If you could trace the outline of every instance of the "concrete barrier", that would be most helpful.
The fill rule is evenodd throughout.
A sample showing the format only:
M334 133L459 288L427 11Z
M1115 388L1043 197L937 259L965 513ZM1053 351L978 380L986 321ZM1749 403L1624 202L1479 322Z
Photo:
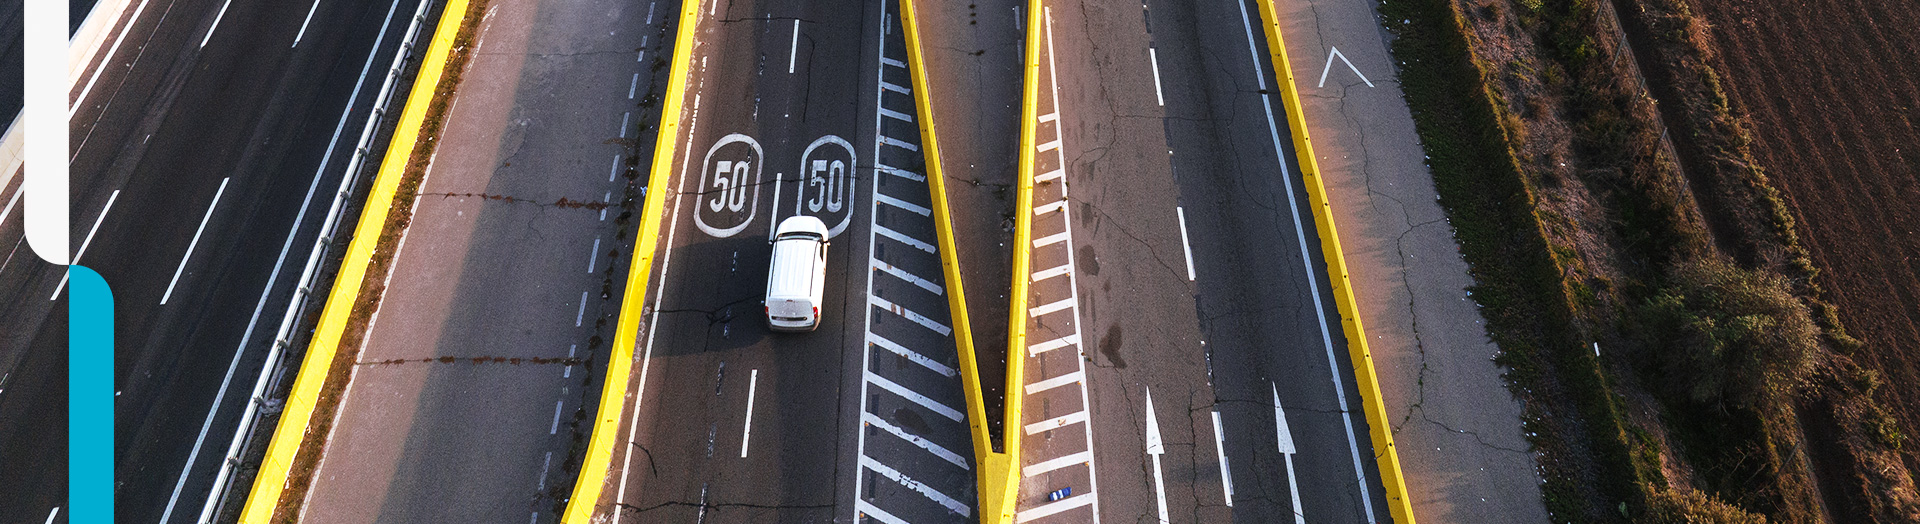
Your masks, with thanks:
M1368 422L1376 460L1389 510L1394 522L1401 524L1414 524L1414 517L1406 489L1363 325L1358 312L1330 204L1317 164L1298 92L1278 21L1274 0L1259 0L1258 5L1287 120L1318 233L1337 309L1340 316L1365 416Z
M683 2L680 7L667 87L661 108L661 119L649 173L648 184L632 261L626 280L613 343L607 362L607 371L588 446L576 482L561 518L564 524L589 524L607 483L612 453L619 437L619 422L623 417L634 354L655 252L658 247L660 225L666 214L666 198L671 177L688 80L695 28L698 22L700 2Z

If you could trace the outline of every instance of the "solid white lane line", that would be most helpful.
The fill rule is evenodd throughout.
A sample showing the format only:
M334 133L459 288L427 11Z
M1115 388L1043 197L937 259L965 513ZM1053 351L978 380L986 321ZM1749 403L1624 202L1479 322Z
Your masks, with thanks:
M593 242L593 246L590 252L589 262L587 266L587 273L591 274L594 272L597 260L597 254L600 248L600 238L596 237Z
M637 82L639 73L634 73L630 82L630 85L628 98L631 99L635 98L637 91Z
M748 453L752 423L753 411L755 399L755 395L757 391L757 381L758 369L752 369L750 377L750 387L748 392L743 435L741 443L740 458L746 458Z
M883 135L879 137L881 142L886 145L897 147L911 151L919 151L919 147L915 144Z
M308 13L300 29L295 38L291 47L297 47L309 25L321 0L315 0Z
M57 516L61 508L59 507L54 507L45 522L47 524L52 524Z
M856 500L856 510L858 514L861 514L886 524L909 524L908 522L892 515L873 505L864 499Z
M869 457L862 455L859 460L860 466L873 471L891 480L920 493L950 510L963 516L970 516L972 510L966 504L934 489L924 483L916 481L896 470Z
M1090 505L1095 501L1094 495L1091 491L1083 495L1074 496L1019 512L1015 522L1024 523L1039 519L1070 510Z
M943 288L931 281L921 278L895 266L873 258L871 266L875 269L880 270L936 294L943 294Z
M795 72L795 63L797 56L797 41L799 34L799 24L800 20L796 18L793 22L792 36L790 44L790 55L788 73L791 74Z
M880 235L905 244L929 253L936 253L935 247L928 243L911 237L897 231L876 224L872 228Z
M133 12L131 16L126 19L122 28L109 47L105 55L100 55L100 66L94 69L87 82L78 96L69 106L69 119L79 109L85 105L85 101L92 88L102 72L107 69L106 64L110 63L118 48L143 11L149 0L142 0Z
M1076 412L1051 419L1026 425L1024 428L1026 435L1033 435L1048 431L1076 423L1085 423L1088 419L1088 415L1086 411L1076 411Z
M1063 177L1065 173L1063 169L1057 169L1035 176L1035 184L1039 183L1046 182Z
M610 169L608 182L614 182L619 171L620 163L620 155L615 153Z
M1041 216L1046 214L1064 209L1068 201L1065 198L1035 207L1034 212L1036 216Z
M1068 240L1070 235L1065 231L1037 239L1032 241L1033 247L1036 249Z
M227 177L223 179L216 193L186 250L161 299L160 304L165 305L168 301L170 296L183 272L185 266L190 259L205 228L216 208L231 178Z
M951 328L933 319L919 314L877 296L868 296L869 300L872 305L891 312L941 334L943 336L948 336L953 332Z
M901 439L909 442L963 469L970 469L965 458L922 437L908 433L903 429L871 413L862 412L862 419L864 423L880 428Z
M108 201L94 223L79 250L71 260L72 264L76 265L80 264L80 260L86 251L104 219L116 200L120 190L116 190L111 193ZM64 289L69 277L67 272L62 272L62 277L54 293L48 300L55 301Z
M901 112L891 110L884 107L880 107L879 110L880 115L889 118L906 122L912 122L914 121L912 116Z
M553 418L552 424L550 427L550 435L557 434L557 428L562 412L563 400L556 401L555 412Z
M1324 349L1329 361L1331 378L1342 417L1360 497L1367 523L1377 522L1370 496L1370 490L1353 428L1352 413L1345 398L1344 383L1331 340L1329 328L1303 229L1298 205L1288 174L1287 166L1272 109L1270 96L1260 96L1269 126L1269 133L1277 159L1282 166L1283 187L1285 187L1294 227L1315 309ZM1265 90L1265 73L1261 71L1258 52L1244 4L1240 8L1254 73L1260 89Z
M1074 465L1084 464L1092 460L1092 451L1083 451L1022 467L1022 477L1029 478Z
M876 164L876 169L882 172L917 182L925 182L926 178L924 175L911 171L883 164Z
M1073 299L1067 298L1055 302L1032 308L1030 308L1030 317L1038 317L1055 312L1064 310L1073 306Z
M576 316L576 327L581 327L583 322L584 313L584 309L588 299L588 292L582 291L578 312Z
M1080 338L1078 334L1066 336L1034 345L1029 348L1029 357L1034 356L1049 351L1070 345L1079 344Z
M1216 446L1216 454L1223 484L1223 492L1226 506L1232 507L1233 490L1230 470L1224 448L1224 434L1219 413L1214 410L1211 415Z
M1041 271L1031 274L1031 282L1039 282L1051 278L1068 274L1072 269L1071 265L1065 264L1049 269Z
M215 30L223 18L224 14L232 0L225 0L213 23L209 28L199 47L202 48L207 44Z
M907 399L912 402L956 422L964 421L964 416L960 411L942 404L877 374L866 372L865 377L867 382Z
M1026 385L1024 394L1031 395L1053 389L1062 386L1074 384L1080 381L1084 378L1084 371L1080 370Z
M1157 51L1150 46L1149 51L1157 102L1160 106L1164 106L1164 98L1162 90L1162 85L1157 62Z
M1183 207L1176 206L1177 214L1178 214L1188 277L1191 282L1196 279L1192 253Z
M931 211L929 208L906 202L884 194L876 194L875 198L881 203L887 204L891 206L909 211L922 216L930 216Z
M932 359L916 351L911 350L877 334L868 333L868 342L892 352L944 376L951 377L957 377L956 370Z

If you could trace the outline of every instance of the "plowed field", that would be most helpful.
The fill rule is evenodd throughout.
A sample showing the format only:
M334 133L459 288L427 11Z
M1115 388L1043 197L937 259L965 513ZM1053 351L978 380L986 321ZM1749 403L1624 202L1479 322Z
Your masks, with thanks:
M1920 2L1872 0L1694 0L1711 28L1727 73L1726 86L1737 107L1751 116L1755 157L1784 194L1801 227L1804 242L1823 273L1821 281L1851 332L1868 345L1862 360L1885 372L1886 406L1896 411L1910 436L1920 429L1920 129ZM1920 467L1920 454L1908 452L1908 467Z

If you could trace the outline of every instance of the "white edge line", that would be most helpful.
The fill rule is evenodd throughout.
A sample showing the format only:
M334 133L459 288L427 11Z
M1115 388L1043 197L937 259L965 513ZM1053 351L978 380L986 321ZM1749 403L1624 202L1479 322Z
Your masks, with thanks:
M1162 85L1157 63L1157 52L1153 47L1149 47L1150 59L1153 77L1155 86L1156 98L1158 105L1164 106L1164 98L1162 89Z
M1220 469L1223 486L1223 494L1226 506L1232 507L1233 491L1230 470L1224 448L1224 435L1219 412L1214 410L1211 414L1216 445L1216 454Z
M301 27L295 38L291 47L297 47L309 25L321 0L315 0Z

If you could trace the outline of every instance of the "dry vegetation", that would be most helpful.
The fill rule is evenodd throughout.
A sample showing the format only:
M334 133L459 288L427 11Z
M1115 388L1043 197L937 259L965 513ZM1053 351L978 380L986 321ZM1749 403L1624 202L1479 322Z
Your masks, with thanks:
M1908 433L1875 399L1880 375L1849 358L1863 345L1842 329L1843 313L1826 303L1792 212L1755 161L1747 126L1725 92L1711 38L1685 0L1453 0L1386 0L1380 8L1396 36L1395 53L1440 192L1478 282L1475 297L1484 307L1515 391L1528 401L1528 427L1542 460L1548 506L1557 521L1716 522L1920 522L1912 476L1901 454Z

